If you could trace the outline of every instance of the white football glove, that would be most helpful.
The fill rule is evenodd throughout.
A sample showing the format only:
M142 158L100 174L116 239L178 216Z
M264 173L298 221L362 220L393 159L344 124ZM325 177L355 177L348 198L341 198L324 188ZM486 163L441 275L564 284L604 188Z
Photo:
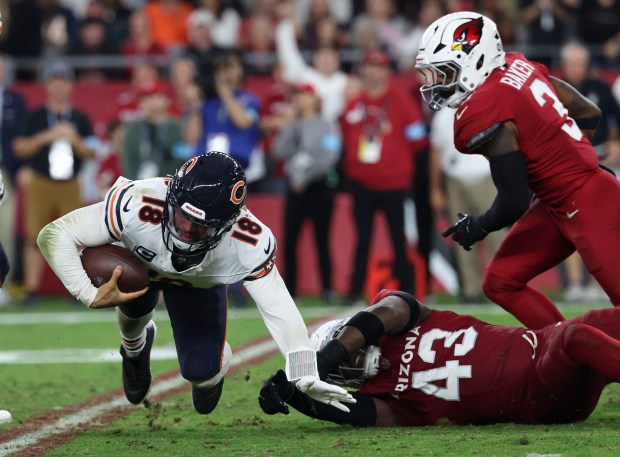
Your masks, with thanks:
M295 382L296 388L303 393L315 400L335 407L340 410L346 412L350 412L349 408L340 402L355 404L357 400L350 395L346 390L338 386L330 384L321 380L315 376L303 376Z

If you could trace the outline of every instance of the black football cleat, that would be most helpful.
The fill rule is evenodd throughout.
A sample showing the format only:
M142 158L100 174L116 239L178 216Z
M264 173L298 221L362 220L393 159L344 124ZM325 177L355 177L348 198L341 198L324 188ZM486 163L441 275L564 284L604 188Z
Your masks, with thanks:
M123 359L122 364L122 378L125 395L129 402L136 405L141 403L145 400L150 389L152 377L150 367L150 355L157 329L154 322L150 321L146 328L146 337L145 346L137 356L133 357L127 357L124 347L121 346L120 353Z
M218 403L222 393L224 381L224 377L216 386L209 389L192 386L192 399L195 410L201 414L209 414L214 410Z

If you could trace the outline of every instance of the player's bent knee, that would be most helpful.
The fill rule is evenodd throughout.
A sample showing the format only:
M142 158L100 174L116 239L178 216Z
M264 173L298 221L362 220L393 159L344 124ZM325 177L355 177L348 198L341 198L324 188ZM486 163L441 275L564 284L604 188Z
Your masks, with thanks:
M574 349L582 349L586 347L590 347L597 344L598 339L593 335L599 331L588 325L581 323L576 323L567 326L562 332L562 345L564 350L570 355L574 353Z
M225 342L220 360L216 356L210 360L201 360L197 358L188 357L186 361L181 364L181 372L183 377L191 382L193 386L202 389L208 389L218 384L224 377L228 371L232 357L232 351L229 344Z
M499 301L495 298L500 298L507 294L511 294L522 289L525 285L509 277L488 270L483 280L482 287L485 294L488 298L494 301Z

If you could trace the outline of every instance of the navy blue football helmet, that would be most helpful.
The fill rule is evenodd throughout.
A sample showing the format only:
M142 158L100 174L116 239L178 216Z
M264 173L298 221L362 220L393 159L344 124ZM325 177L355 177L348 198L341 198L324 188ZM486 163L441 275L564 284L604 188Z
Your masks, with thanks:
M188 257L203 255L217 246L226 232L231 229L245 203L246 193L246 179L243 169L237 161L225 153L214 151L189 159L178 171L168 185L165 208L163 213L162 234L164 243L169 251L181 256Z

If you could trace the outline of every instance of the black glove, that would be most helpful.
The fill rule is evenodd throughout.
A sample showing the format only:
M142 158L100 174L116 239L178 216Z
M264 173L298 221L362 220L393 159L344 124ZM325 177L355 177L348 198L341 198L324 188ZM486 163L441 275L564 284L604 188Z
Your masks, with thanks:
M465 250L470 251L473 244L485 238L488 233L481 227L481 216L471 216L461 213L457 213L460 219L442 233L443 238L452 235L453 240L461 245Z
M295 388L292 382L288 382L285 372L282 370L278 370L278 372L263 383L258 399L260 407L266 414L273 415L279 413L287 415L289 414L289 409L282 399L289 399L293 396Z

